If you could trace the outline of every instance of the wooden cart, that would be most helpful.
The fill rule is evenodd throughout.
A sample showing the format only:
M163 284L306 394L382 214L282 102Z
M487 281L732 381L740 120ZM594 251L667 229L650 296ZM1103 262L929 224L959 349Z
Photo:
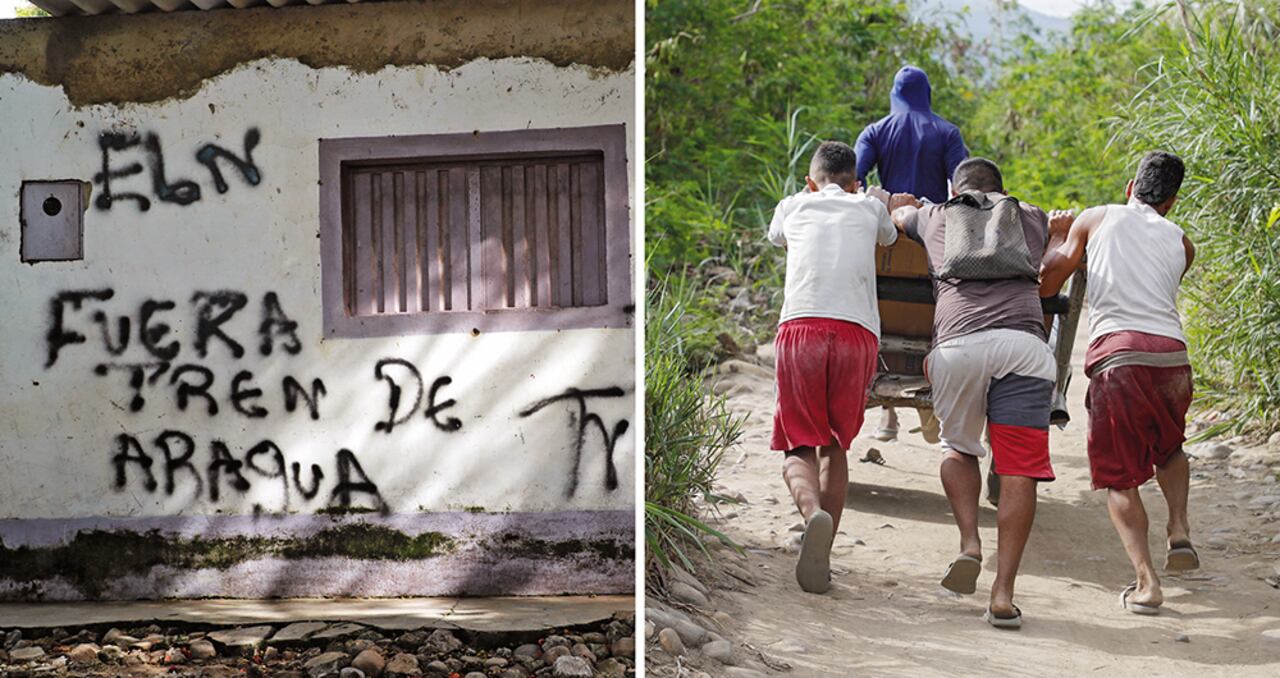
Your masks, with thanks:
M928 442L937 442L937 425L932 413L931 391L924 374L924 360L931 347L934 306L933 290L923 247L906 237L900 237L892 247L877 247L877 288L882 332L878 369L868 401L868 408L885 406L914 408L920 413L921 432ZM1041 300L1046 315L1057 316L1057 329L1052 338L1057 370L1053 423L1065 425L1069 418L1065 406L1065 393L1071 379L1071 361L1074 341L1085 297L1086 281L1084 271L1078 271L1072 278L1067 294ZM988 498L998 503L998 477L988 474Z

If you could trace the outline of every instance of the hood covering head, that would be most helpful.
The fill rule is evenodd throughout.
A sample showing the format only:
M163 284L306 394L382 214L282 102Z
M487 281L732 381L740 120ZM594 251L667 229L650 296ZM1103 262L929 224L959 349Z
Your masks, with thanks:
M910 111L931 111L931 87L927 74L922 70L913 66L906 66L899 70L895 77L893 89L891 93L891 113L904 113Z

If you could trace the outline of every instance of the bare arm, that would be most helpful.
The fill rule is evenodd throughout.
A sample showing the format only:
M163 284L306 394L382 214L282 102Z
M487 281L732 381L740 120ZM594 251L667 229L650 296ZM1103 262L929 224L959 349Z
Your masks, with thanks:
M1070 212L1054 212L1050 219L1049 243L1042 263L1040 297L1050 297L1058 294L1065 282L1079 266L1084 256L1090 232L1102 219L1105 214L1106 207L1095 207L1086 210L1077 217L1072 216Z
M924 205L911 194L899 193L893 195L889 201L889 209L892 221L899 231L906 233L906 225L916 219L918 211Z
M1194 245L1188 237L1184 235L1183 240L1184 249L1186 254L1186 268L1184 269L1183 278L1191 267L1195 257L1196 250Z
M786 241L783 229L783 225L785 221L785 214L787 207L788 199L784 198L776 207L767 232L767 238L769 242L776 246L786 248Z

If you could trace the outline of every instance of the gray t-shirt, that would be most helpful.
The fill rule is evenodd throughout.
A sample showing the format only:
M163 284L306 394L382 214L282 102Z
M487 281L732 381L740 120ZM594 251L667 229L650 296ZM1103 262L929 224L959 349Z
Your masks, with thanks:
M1034 334L1043 340L1047 339L1039 296L1039 283L1025 279L982 281L939 280L934 278L936 307L934 318L934 345L958 336L991 329L1014 329ZM918 210L916 217L906 224L904 230L907 236L925 247L931 273L941 267L945 240L945 212L942 204L933 204ZM1042 209L1027 203L1020 203L1022 222L1028 248L1038 265L1043 258L1048 240L1048 217ZM1005 196L992 194L994 200Z

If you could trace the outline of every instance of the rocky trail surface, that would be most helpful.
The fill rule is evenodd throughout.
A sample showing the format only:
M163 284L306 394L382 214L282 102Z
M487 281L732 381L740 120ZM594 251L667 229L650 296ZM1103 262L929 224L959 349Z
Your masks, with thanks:
M773 404L772 366L764 346L756 355L722 364L710 388L729 397L730 408L747 419L743 444L727 454L718 477L719 493L739 501L706 511L711 523L745 548L744 555L716 545L717 566L695 576L677 572L662 600L649 596L646 663L650 676L894 676L1131 675L1247 677L1280 675L1280 439L1252 447L1239 440L1193 446L1190 502L1193 537L1202 556L1201 570L1163 578L1166 602L1159 617L1138 616L1120 609L1118 593L1132 578L1132 570L1108 518L1105 494L1090 489L1085 443L1083 335L1076 340L1075 381L1068 395L1074 422L1050 435L1056 482L1041 485L1036 521L1018 578L1017 601L1026 618L1022 631L996 631L981 619L994 574L996 509L983 502L980 516L985 558L976 594L965 597L942 589L938 582L958 547L958 535L937 475L938 449L909 430L919 424L914 411L902 411L899 440L888 444L860 436L850 453L850 476L845 515L833 549L833 586L825 596L802 593L793 578L799 517L781 480L781 456L768 450ZM1151 547L1163 563L1165 507L1154 480L1141 490L1151 521ZM886 463L857 463L874 447ZM875 431L877 412L870 411L862 435Z
M0 676L7 678L34 678L42 676L201 676L270 676L284 678L407 678L411 677L490 678L529 678L536 675L557 678L627 678L635 676L634 615L629 615L594 624L542 633L482 634L427 628L404 632L389 632L350 622L311 622L219 628L142 626L110 629L101 632L91 629L0 630Z

